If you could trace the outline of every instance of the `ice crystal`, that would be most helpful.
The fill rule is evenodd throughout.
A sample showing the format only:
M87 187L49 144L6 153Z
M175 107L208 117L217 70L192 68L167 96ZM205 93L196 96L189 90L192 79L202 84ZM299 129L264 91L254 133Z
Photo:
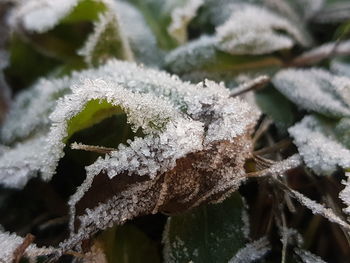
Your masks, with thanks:
M18 5L14 9L9 17L9 21L12 26L23 25L25 29L36 32L41 33L46 31L52 28L64 17L78 4L79 0L44 0L40 1L34 0L28 0L26 1L17 1Z
M264 237L260 239L248 244L237 252L237 253L234 257L229 260L229 263L250 263L260 259L265 255L271 250L269 243L269 242L266 237Z
M276 74L273 79L273 83L278 90L297 105L301 108L311 111L319 112L326 115L335 117L350 116L349 92L350 86L350 79L345 77L340 78L337 76L331 74L327 71L319 69L302 70L300 69L286 69L288 70L283 70Z
M4 232L0 231L0 242L1 246L0 257L0 262L13 262L13 259L15 251L23 242L25 240L21 237L15 234L11 234L7 232ZM24 256L33 259L41 255L47 255L54 252L54 249L50 248L37 248L35 245L31 244L25 251Z
M205 1L201 0L189 0L183 6L177 7L176 8L172 10L171 17L171 23L168 27L168 31L170 35L174 37L178 42L182 44L186 42L187 38L187 26L190 21L194 18L199 7L203 5Z
M310 44L308 42L303 36L301 32L290 22L286 19L266 9L253 6L247 6L234 12L228 20L222 25L217 28L217 35L219 43L219 48L231 54L263 54L272 52L278 50L291 48L294 44L296 42L306 46ZM289 35L283 35L276 32L279 30L285 30Z
M332 137L326 133L326 129L323 125L321 121L314 116L306 116L303 120L289 129L289 132L294 139L294 142L298 148L299 152L307 166L319 174L329 174L335 171L339 166L345 169L350 167L350 151Z
M303 263L327 263L319 257L306 250L296 248L294 251L301 259Z

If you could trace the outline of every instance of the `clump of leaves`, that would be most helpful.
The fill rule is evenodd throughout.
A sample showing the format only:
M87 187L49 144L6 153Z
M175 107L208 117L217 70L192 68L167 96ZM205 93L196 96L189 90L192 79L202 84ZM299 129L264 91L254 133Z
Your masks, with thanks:
M5 38L0 45L0 87L0 115L1 125L0 140L0 262L19 262L27 259L33 262L334 262L342 262L350 256L349 186L350 152L350 73L347 11L350 7L347 1L317 0L313 1L167 0L138 1L134 0L35 0L21 1L7 0L0 3L0 29Z

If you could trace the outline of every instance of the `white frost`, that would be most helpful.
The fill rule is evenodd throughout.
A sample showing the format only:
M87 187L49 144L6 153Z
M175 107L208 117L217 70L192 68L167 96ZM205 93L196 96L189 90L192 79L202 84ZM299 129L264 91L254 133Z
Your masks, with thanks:
M248 244L243 248L238 251L235 256L228 261L230 263L250 263L260 259L271 250L269 243L269 242L266 237L264 237L260 239Z
M80 0L24 0L18 1L19 3L13 10L9 17L9 23L14 27L19 25L23 25L25 29L36 32L41 33L47 31L51 29L76 6Z
M307 166L313 170L318 174L329 174L335 171L339 167L345 168L350 168L350 150L347 149L333 138L329 135L326 134L322 123L314 116L306 116L302 121L289 128L289 132L294 139L294 142L298 148L299 152Z
M1 246L0 255L0 262L12 262L13 260L13 256L16 249L22 244L24 240L22 237L18 236L15 234L11 234L7 232L2 232L0 229L0 242ZM41 255L46 255L50 254L54 252L54 248L38 248L33 244L31 244L26 250L24 254L24 256L28 257L33 259Z
M302 109L313 111L333 117L350 116L350 107L348 95L350 91L350 78L343 77L339 78L338 76L330 74L328 71L317 69L304 70L300 69L287 69L279 72L274 76L273 81L274 86L283 94Z
M285 18L274 13L266 9L250 5L248 5L234 11L230 18L222 25L217 28L217 37L219 42L218 47L222 50L232 54L263 54L272 52L278 50L291 48L296 43L300 43L301 45L308 46L309 44L298 28ZM276 31L281 30L287 31L288 35L281 34Z

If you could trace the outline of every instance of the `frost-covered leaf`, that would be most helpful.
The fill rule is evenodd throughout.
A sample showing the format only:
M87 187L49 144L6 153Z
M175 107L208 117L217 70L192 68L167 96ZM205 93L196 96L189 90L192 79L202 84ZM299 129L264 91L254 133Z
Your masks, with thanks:
M332 24L344 22L348 21L350 19L350 15L349 13L350 9L350 5L348 1L344 1L340 0L341 1L327 1L331 3L329 3L323 7L320 11L316 13L312 20L317 23L324 24Z
M350 98L349 94L350 86L350 79L345 77L339 77L321 69L312 69L308 70L296 69L286 69L288 70L283 70L274 76L273 81L274 86L283 94L294 103L301 108L309 111L313 111L333 117L337 117L350 116Z
M273 52L278 50L291 48L296 43L306 46L310 45L308 39L289 21L285 18L274 13L266 9L248 5L241 9L234 11L230 18L216 29L218 41L218 47L222 50L232 54L264 54ZM277 33L283 30L286 34Z
M171 22L171 14L172 10L178 6L182 6L184 2L187 2L187 0L182 1L166 0L152 0L146 1L132 0L128 1L135 6L139 10L143 16L146 22L151 29L157 40L159 47L165 50L168 50L175 47L177 43L175 39L169 35L167 28Z
M243 224L241 219L242 207L242 202L238 193L234 195L222 203L215 206L211 205L200 207L193 211L180 215L169 217L163 236L164 250L164 257L166 262L228 262L245 244L245 238L242 230Z
M269 242L266 237L264 237L251 243L249 243L244 247L239 250L235 256L228 261L228 263L247 263L256 262L257 260L261 260L271 249Z
M37 138L29 139L25 142L16 144L15 146L11 148L7 147L3 150L0 156L0 184L6 187L17 188L23 188L28 181L33 177L37 175L37 173L41 168L42 163L40 162L45 158L45 154L42 150L42 146L46 144L45 136L38 136Z
M346 169L350 169L350 150L337 141L332 131L334 127L316 116L306 116L303 120L289 129L289 132L293 138L296 145L307 166L313 170L318 174L330 174L335 171L340 167Z
M183 6L177 7L172 10L171 15L171 23L168 27L168 31L171 36L176 39L178 43L182 44L186 42L187 40L187 27L190 21L194 18L199 7L203 5L204 4L204 0L190 0L186 2L185 2Z
M223 80L232 80L233 76L236 76L244 72L252 72L252 74L266 74L275 72L281 65L281 61L275 57L269 56L261 56L257 57L253 56L235 56L221 51L217 49L217 40L215 36L208 36L204 35L198 39L189 42L179 47L168 53L165 57L165 66L168 70L177 74L181 74L183 78L195 81L201 80L205 78L209 78L222 81Z
M57 0L53 1L49 0L38 1L34 0L30 0L26 1L17 1L17 6L12 11L9 17L9 23L15 28L22 25L26 30L41 33L48 31L54 27L67 16L66 22L73 22L80 20L95 18L96 13L104 9L104 5L101 2L92 0ZM79 9L84 9L84 12L74 11L75 6ZM72 12L73 12L70 17L68 15Z
M109 11L100 15L98 20L95 24L94 32L90 35L85 44L83 48L79 50L79 54L84 56L85 60L87 64L96 66L105 62L112 57L114 57L123 60L133 60L133 55L128 42L120 26L119 20L115 13Z
M24 240L22 237L18 236L15 234L11 234L7 232L4 232L0 231L0 242L1 246L0 257L0 262L13 262L16 253L16 249L17 249L23 244ZM52 248L40 248L36 247L34 244L28 244L29 246L25 248L25 250L23 256L30 259L35 260L35 258L39 256L48 255L53 253L56 251Z
M142 15L139 10L132 5L126 2L122 1L116 1L116 11L118 15L120 24L123 29L124 33L128 40L135 57L136 61L139 61L147 65L158 65L162 64L162 58L159 50L157 45L157 41L153 33Z

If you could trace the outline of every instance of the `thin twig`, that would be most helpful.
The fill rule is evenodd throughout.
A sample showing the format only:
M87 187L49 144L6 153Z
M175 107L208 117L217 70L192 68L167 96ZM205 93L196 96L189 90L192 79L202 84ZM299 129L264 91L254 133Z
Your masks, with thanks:
M26 250L33 242L35 238L32 234L30 234L30 233L26 235L22 243L14 250L13 255L13 263L19 263L24 254Z
M280 141L271 146L263 148L259 150L253 152L255 156L256 155L263 155L277 151L278 151L287 147L291 144L291 140L286 139L281 141Z
M269 76L265 75L262 75L252 80L245 82L244 83L240 85L232 91L230 96L233 97L235 97L247 92L260 89L266 86L270 81L270 80Z
M81 150L93 152L104 154L108 154L112 152L118 150L114 148L111 148L100 146L87 145L75 142L71 144L71 149L77 150Z

